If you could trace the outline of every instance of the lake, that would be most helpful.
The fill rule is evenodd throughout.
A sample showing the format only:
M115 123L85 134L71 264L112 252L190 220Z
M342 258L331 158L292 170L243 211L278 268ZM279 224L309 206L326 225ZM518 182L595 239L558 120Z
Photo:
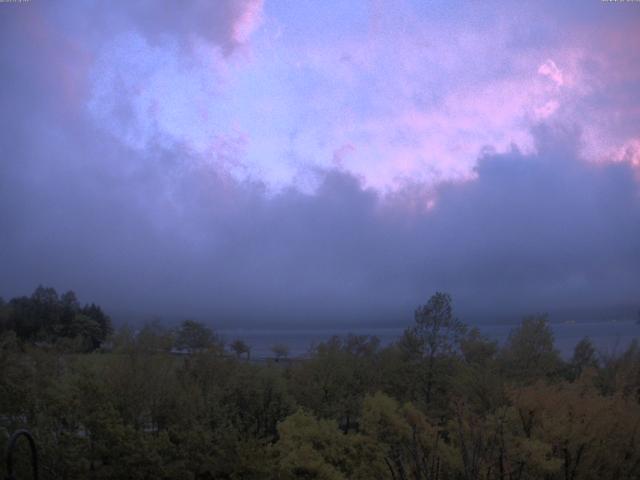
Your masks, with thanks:
M252 328L224 329L219 331L227 343L239 337L251 346L251 354L253 358L272 357L271 347L278 342L289 346L291 357L303 357L308 353L311 345L329 339L332 335L345 336L350 333L361 335L376 335L381 341L382 345L387 345L397 340L402 334L405 327L371 328L359 327L341 329L305 328L293 329L264 329ZM587 335L599 351L605 354L620 353L626 349L633 339L640 337L640 326L633 321L613 321L609 322L573 323L551 323L554 334L556 347L565 359L570 357L576 344ZM476 325L484 335L502 344L508 338L509 332L519 324L500 325Z

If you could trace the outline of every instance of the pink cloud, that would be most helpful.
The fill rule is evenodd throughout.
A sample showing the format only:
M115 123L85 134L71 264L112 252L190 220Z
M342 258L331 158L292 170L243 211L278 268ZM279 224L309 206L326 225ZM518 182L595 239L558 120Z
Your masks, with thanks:
M188 50L194 50L203 42L221 49L225 56L232 54L238 47L247 43L249 37L261 21L263 0L193 0L176 5L175 8L159 8L154 0L141 0L127 3L116 10L123 18L122 23L130 28L132 26L151 43L155 45L164 44L169 38Z
M559 86L562 86L564 82L563 75L561 71L557 66L553 60L547 59L538 69L538 73L544 76L548 77Z
M222 66L210 69L228 69L225 88L199 88L196 82L187 82L179 69L185 67L178 62L173 76L156 71L160 88L156 93L164 118L157 123L164 132L190 145L208 146L209 139L229 135L229 121L235 130L250 132L252 141L241 151L254 162L256 173L273 172L274 183L296 182L295 163L320 167L337 166L364 178L366 184L383 190L396 188L410 178L429 184L474 178L474 167L483 149L490 148L497 152L510 150L513 144L528 154L535 146L530 130L541 121L580 126L584 133L586 158L598 158L624 144L630 137L611 127L623 125L625 119L638 119L638 107L625 90L611 87L638 76L638 56L623 44L640 36L621 27L622 33L590 27L586 37L572 25L558 37L522 47L522 19L512 18L507 13L490 25L479 22L432 23L406 15L395 25L382 4L373 5L372 26L367 32L351 32L329 40L301 36L289 44L278 24L263 15L263 0L245 0L234 3L223 2L216 28L208 3L199 3L196 33L214 44ZM234 69L234 61L219 53L220 44L232 49L245 43L260 24L268 34L257 38L267 43L252 48L252 68ZM271 120L267 129L256 118ZM183 99L178 92L187 90L189 99ZM184 88L174 88L170 77ZM230 114L221 120L220 111ZM193 71L184 76L194 79ZM600 105L599 97L608 98Z
M401 30L385 24L378 5L374 10L375 27L365 35L353 35L332 43L293 46L291 55L300 65L331 81L336 89L319 91L307 102L317 111L336 115L324 134L331 145L353 145L348 166L351 171L363 177L367 185L382 189L394 188L409 177L430 183L474 178L473 168L480 153L487 147L506 152L514 144L527 153L535 147L530 128L542 120L573 121L573 105L591 92L583 67L584 53L575 45L546 45L514 52L511 43L519 28L507 19L489 32L481 25L463 31L455 26L430 24L428 28L403 21ZM370 106L363 114L351 98L365 98L365 92ZM325 151L327 161L334 159L334 150Z
M395 94L384 94L393 102L384 116L350 124L346 130L343 125L338 125L340 141L353 143L359 151L349 163L370 185L385 188L407 177L429 178L433 181L473 178L473 167L481 150L487 146L499 151L508 151L513 143L526 153L535 147L530 132L532 127L542 121L579 126L583 132L585 158L591 160L610 157L610 152L623 150L632 164L638 163L635 143L620 132L640 123L636 94L624 85L640 75L639 55L622 48L621 41L640 36L631 32L617 32L602 47L577 39L561 47L552 46L520 54L508 75L484 81L476 80L470 83L452 81L446 93L439 102L430 107L418 106L404 99L415 94L421 88L402 67L390 70L389 74L397 87ZM404 58L415 57L415 65L421 56L410 50L399 55ZM620 100L603 103L598 100L603 95ZM467 58L458 51L460 62ZM408 140L401 142L395 140L399 136ZM386 159L374 163L375 158ZM366 138L364 143L355 138Z
M263 0L244 0L240 13L236 18L232 27L232 39L238 44L243 44L247 42L251 34L256 30L263 20Z

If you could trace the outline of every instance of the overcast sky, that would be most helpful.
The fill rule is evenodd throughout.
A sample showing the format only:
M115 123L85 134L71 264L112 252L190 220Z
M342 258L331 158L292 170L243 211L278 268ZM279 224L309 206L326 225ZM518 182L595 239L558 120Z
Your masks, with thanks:
M530 312L640 307L640 2L533 2L228 0L87 2L33 0L23 3L0 3L0 297L28 294L39 284L75 290L83 302L95 301L119 319L158 315L166 318L193 317L224 324L408 322L414 309L438 289L451 293L460 316L484 320Z

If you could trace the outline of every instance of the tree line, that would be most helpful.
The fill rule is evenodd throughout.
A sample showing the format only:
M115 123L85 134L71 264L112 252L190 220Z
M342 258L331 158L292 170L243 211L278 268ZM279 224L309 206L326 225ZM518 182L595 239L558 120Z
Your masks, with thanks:
M17 428L28 428L34 433L41 453L42 478L60 479L109 478L134 479L253 479L526 480L635 479L640 477L640 348L635 341L620 355L602 355L587 338L578 343L570 360L563 360L554 346L553 334L544 315L525 318L501 346L455 318L449 294L437 293L415 311L414 320L397 342L383 347L375 336L333 337L314 346L308 359L251 363L241 347L229 356L216 333L198 322L184 321L176 331L151 322L135 332L125 326L108 335L110 348L74 350L68 343L51 341L45 346L33 340L68 330L53 325L68 325L68 317L61 315L35 321L35 314L26 315L30 328L18 331L15 310L7 317L6 303L0 337L0 441ZM18 452L19 465L28 479L27 452ZM86 331L76 335L64 338L84 338Z
M7 332L13 332L20 341L33 343L48 344L58 343L63 344L68 348L73 348L86 351L92 351L99 347L112 332L111 320L100 307L93 303L81 306L74 292L69 291L59 296L54 288L38 286L31 296L14 297L7 303L0 297L0 334Z

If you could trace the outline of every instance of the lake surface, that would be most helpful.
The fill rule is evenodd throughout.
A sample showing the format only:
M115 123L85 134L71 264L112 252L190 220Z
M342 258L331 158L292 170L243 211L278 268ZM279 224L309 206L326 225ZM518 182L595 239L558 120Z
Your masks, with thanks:
M246 328L240 329L225 329L219 331L227 343L238 338L248 343L251 347L252 358L272 357L271 346L281 342L289 347L291 357L302 357L307 355L312 345L327 340L333 335L344 336L350 333L361 335L376 335L381 341L382 345L387 345L397 340L402 334L406 327L373 328L357 327L353 328L333 329L255 329ZM554 333L556 347L566 359L570 357L576 344L587 335L601 353L610 354L620 353L626 349L633 339L640 337L640 326L633 321L617 321L615 322L601 322L564 324L550 324ZM477 325L481 332L489 338L497 341L501 344L507 339L510 331L518 326L518 323L508 325Z

